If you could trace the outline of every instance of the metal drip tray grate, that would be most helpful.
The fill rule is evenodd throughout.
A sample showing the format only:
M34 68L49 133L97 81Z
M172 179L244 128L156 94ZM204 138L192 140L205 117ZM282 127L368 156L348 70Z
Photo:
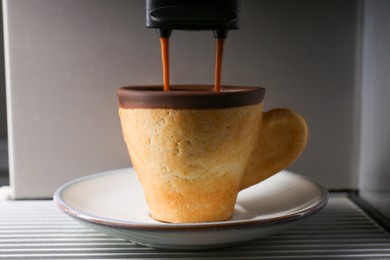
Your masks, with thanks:
M275 235L240 246L217 250L185 252L175 251L163 251L141 247L123 240L109 237L82 226L59 211L51 201L0 201L0 259L306 259L340 259L344 258L353 259L390 259L390 236L367 215L344 195L331 195L328 205L319 213L294 228L279 234Z

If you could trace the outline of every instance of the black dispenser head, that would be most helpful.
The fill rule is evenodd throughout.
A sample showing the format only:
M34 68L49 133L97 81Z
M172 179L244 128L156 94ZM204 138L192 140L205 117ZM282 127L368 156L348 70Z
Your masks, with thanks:
M157 30L160 37L169 37L173 29L174 30L213 30L216 38L226 38L228 31L239 28L239 0L146 0L146 27L158 29Z

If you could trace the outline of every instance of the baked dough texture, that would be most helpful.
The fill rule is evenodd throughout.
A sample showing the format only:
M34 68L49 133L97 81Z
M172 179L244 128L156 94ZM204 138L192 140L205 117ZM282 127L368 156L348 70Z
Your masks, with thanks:
M227 220L232 217L237 195L241 188L241 182L256 140L259 126L262 119L262 111L263 103L252 105L220 109L177 109L119 108L119 114L121 121L123 134L133 166L143 187L148 206L152 217L158 221L177 223L189 223Z
M304 118L290 109L278 108L262 113L263 104L220 109L181 109L119 108L123 134L133 165L144 190L145 195L152 217L158 221L177 223L188 223L218 221L226 220L232 217L237 196L239 191L262 181L284 169L299 157L307 142L308 130Z

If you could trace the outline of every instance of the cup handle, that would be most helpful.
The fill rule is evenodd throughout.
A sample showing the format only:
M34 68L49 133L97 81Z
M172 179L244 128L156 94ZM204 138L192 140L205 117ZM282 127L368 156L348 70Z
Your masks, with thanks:
M303 117L297 113L289 109L281 108L277 108L263 113L263 117L261 121L259 133L256 141L256 145L249 159L241 184L240 190L244 189L268 178L286 168L297 159L303 150L307 142L308 136L308 129L305 121Z

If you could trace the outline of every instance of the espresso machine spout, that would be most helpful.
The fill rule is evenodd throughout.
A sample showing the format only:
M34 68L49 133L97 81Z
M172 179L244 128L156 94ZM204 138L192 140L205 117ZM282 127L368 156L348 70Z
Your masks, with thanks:
M181 30L198 31L209 30L213 31L215 38L220 39L224 39L227 37L229 30L239 29L239 10L240 4L239 0L146 0L146 28L156 28L159 37L170 37L173 30Z

